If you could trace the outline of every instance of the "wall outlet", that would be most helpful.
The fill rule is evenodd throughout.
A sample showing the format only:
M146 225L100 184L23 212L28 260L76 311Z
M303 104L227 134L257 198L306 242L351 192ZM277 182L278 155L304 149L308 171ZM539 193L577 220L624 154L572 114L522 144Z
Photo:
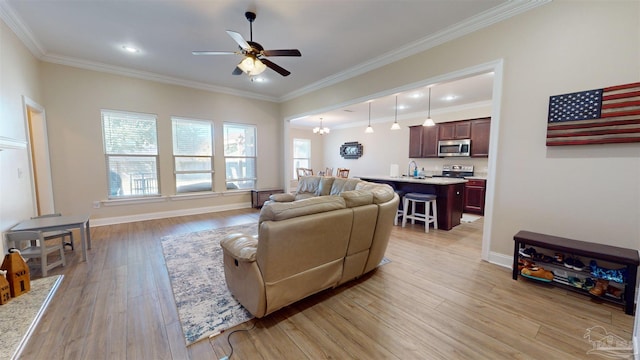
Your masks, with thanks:
M97 208L96 209L101 207L101 202L99 201L94 201L93 204L93 208Z

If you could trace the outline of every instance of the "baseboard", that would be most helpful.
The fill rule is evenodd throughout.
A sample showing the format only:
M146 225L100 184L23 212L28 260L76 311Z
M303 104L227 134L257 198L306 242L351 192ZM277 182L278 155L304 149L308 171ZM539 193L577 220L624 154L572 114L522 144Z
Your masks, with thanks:
M236 203L232 204L196 208L192 208L168 211L147 213L123 216L91 219L91 226L93 227L127 223L140 221L153 220L173 217L193 215L216 212L251 208L251 203Z
M489 252L489 257L487 260L488 262L504 267L511 269L513 265L513 255L507 255L499 253L493 252Z

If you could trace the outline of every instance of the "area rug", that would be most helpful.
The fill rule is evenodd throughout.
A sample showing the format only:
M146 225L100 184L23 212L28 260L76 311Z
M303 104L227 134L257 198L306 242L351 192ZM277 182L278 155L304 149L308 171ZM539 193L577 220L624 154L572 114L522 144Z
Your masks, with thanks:
M165 237L161 239L162 246L181 325L187 346L254 318L231 294L227 288L224 276L223 257L222 249L219 244L221 239L226 235L240 232L251 235L257 234L257 223L248 224Z
M223 253L219 243L224 236L234 233L257 234L257 223L248 224L163 237L161 242L181 325L187 346L204 339L219 334L225 330L254 318L231 294L226 285L223 262ZM384 257L379 266L389 263L390 259Z
M13 298L7 303L0 306L0 359L17 359L20 355L22 351L56 291L63 278L62 274L30 281L30 291L15 298Z

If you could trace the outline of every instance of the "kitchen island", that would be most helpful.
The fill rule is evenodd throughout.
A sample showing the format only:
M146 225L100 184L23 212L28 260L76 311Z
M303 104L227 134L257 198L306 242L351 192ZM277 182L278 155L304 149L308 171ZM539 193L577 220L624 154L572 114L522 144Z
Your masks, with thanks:
M438 225L438 229L449 230L460 223L463 211L463 200L465 184L467 180L460 178L437 177L433 178L429 177L424 178L402 177L378 176L358 176L360 179L373 182L389 184L397 191L405 193L414 192L418 193L433 194L437 195Z

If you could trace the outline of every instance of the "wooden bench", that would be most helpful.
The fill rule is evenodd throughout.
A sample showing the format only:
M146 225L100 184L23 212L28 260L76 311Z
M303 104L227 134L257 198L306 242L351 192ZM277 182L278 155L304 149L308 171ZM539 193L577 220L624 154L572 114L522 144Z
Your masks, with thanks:
M513 274L513 279L517 280L519 272L518 269L519 249L528 246L538 247L568 254L581 256L597 260L601 260L625 266L627 270L627 278L625 286L623 303L626 314L633 315L634 311L635 288L637 276L637 271L640 261L638 250L622 248L608 245L586 242L521 230L514 237ZM580 291L583 293L588 294L588 292Z

